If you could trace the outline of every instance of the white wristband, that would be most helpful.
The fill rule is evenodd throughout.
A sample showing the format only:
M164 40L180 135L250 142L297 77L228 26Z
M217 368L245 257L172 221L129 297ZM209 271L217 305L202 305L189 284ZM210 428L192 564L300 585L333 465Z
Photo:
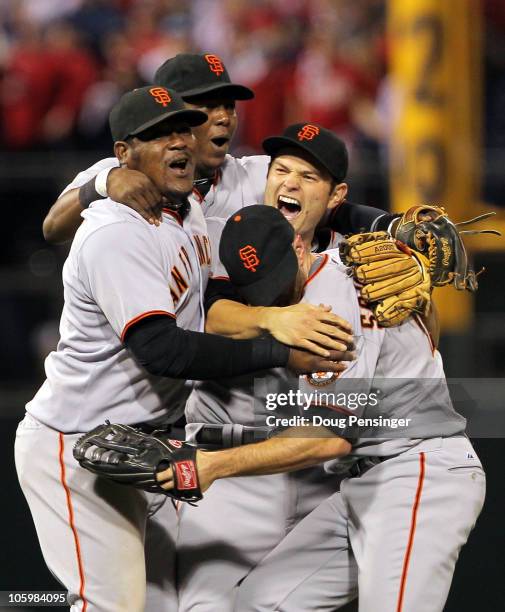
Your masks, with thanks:
M107 179L110 171L114 168L110 167L103 170L98 173L95 179L95 190L100 196L104 198L108 197L107 188Z

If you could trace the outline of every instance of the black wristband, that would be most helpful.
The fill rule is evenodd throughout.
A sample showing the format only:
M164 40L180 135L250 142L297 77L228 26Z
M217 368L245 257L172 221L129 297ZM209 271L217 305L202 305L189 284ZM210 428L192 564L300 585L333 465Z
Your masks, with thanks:
M268 368L275 367L282 367L287 365L289 359L290 349L288 346L279 342L271 336L264 337L253 339L252 357L252 361L255 367L253 368L259 370L265 368L265 364L269 364Z
M79 203L83 209L87 209L91 203L97 200L104 199L96 190L95 183L95 177L94 177L79 188Z

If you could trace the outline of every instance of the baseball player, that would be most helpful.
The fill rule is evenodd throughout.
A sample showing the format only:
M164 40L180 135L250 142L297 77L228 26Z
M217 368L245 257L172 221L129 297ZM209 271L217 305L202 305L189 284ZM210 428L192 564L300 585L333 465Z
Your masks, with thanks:
M204 215L225 219L235 210L245 205L263 202L266 175L269 157L265 155L238 159L227 154L237 123L234 101L252 98L254 93L244 86L232 83L222 62L213 55L180 54L164 63L156 73L156 83L171 87L182 94L188 107L205 111L210 119L201 126L195 127L194 132L198 142L196 180L190 201L202 208ZM114 200L132 207L139 213L146 215L146 207L155 220L162 196L152 181L141 172L124 166L119 168L117 158L106 158L78 175L65 190L44 221L44 234L52 238L71 238L82 220L81 214L83 209L106 194L106 187ZM344 350L342 342L347 340L347 328L340 335L338 327L324 327L328 321L345 327L345 323L331 316L327 309L302 307L288 312L271 312L265 322L267 331L280 340L301 348L321 351L314 342L316 332L328 333L328 337L316 336L320 344L328 350ZM340 204L345 196L346 186L339 189ZM373 209L376 217L384 212ZM220 290L220 284L217 280L216 292ZM369 207L362 207L369 215ZM365 223L362 218L354 223Z
M18 428L15 449L18 478L31 510L46 564L67 589L71 610L144 611L145 601L144 533L147 520L165 501L158 496L100 481L73 461L72 446L80 434L109 418L149 429L177 419L182 414L189 389L184 379L209 379L242 374L264 368L289 365L309 372L317 361L330 370L340 371L339 364L288 348L271 338L238 341L203 333L203 296L211 263L206 224L199 206L188 201L194 179L194 139L190 129L207 121L203 111L187 109L176 92L160 87L144 87L125 94L111 112L110 121L115 153L120 163L147 175L166 200L160 227L148 226L135 211L109 199L86 211L63 269L65 302L60 325L61 341L45 362L47 379L27 407L27 415ZM156 609L174 610L176 606L170 578L170 542L175 513L168 512L158 538L166 541L168 558L164 558L164 598Z
M200 203L205 216L227 219L232 213L244 206L263 203L269 158L266 154L237 158L227 153L237 127L236 100L248 100L254 96L253 91L242 85L232 83L223 62L214 54L180 54L167 60L156 72L155 84L177 90L189 107L202 110L208 114L208 121L194 130L198 143L195 187L190 199ZM81 213L91 202L110 195L113 199L133 208L146 219L154 223L158 214L158 205L162 196L149 179L140 173L127 168L119 168L116 158L106 158L81 173L67 186L44 220L43 229L46 239L52 242L60 242L71 239L82 220ZM340 234L354 233L366 229L377 230L388 229L395 217L379 209L345 202L346 190L341 189L339 205L329 221ZM307 123L302 136L307 139L314 137L319 127Z
M212 54L180 54L168 60L158 70L155 76L156 84L173 88L180 93L189 107L204 110L210 118L203 126L195 128L198 145L196 177L196 184L190 199L201 204L205 217L225 218L243 206L263 203L269 157L265 155L236 158L227 153L237 125L234 101L250 99L254 94L249 88L231 82L222 60ZM113 199L132 207L143 216L155 223L161 195L145 176L128 168L117 168L117 159L111 158L101 161L77 176L52 207L44 222L44 234L52 240L70 239L81 221L80 212L92 201L110 194ZM343 234L391 229L398 215L389 215L378 209L346 203L347 185L343 182L336 191L338 199L325 223L333 227L332 231L318 232L313 248L320 251L333 245L337 233ZM315 327L319 327L328 317L327 311L299 305L288 311L271 312L265 321L260 321L275 338L294 346L315 350ZM390 266L387 287L381 287L381 297L387 298L391 295L404 294L412 281L416 286L423 281L419 276L429 277L420 262L404 262L411 269L409 274L394 265ZM402 301L403 319L414 309L426 310L430 304L429 290L421 292L416 289ZM331 350L342 350L341 341L346 339L333 329L334 338L318 338L324 347ZM322 127L310 124L299 124L299 137L308 140L315 138ZM276 203L292 221L298 212L296 203ZM209 288L220 291L219 280L210 279ZM364 290L364 300L369 298ZM377 313L378 303L373 307Z
M193 538L196 576L200 566L206 567L214 581L216 609L222 609L219 588L226 580L207 565L216 547L222 554L221 539L236 549L235 554L225 548L222 572L246 571L248 552L241 547L253 531L253 553L260 549L271 523L279 529L277 514L263 510L275 506L279 497L297 504L287 493L280 473L303 468L327 460L326 469L336 479L344 475L340 490L322 502L290 531L286 521L286 538L253 569L240 586L234 609L238 612L301 612L339 609L359 594L360 612L442 612L448 594L458 554L479 516L485 496L485 476L480 462L465 433L465 419L452 408L440 357L420 320L414 317L397 327L380 329L371 312L362 303L336 249L321 256L313 255L298 237L291 248L292 233L274 209L252 206L229 218L222 235L220 251L230 279L246 301L291 303L302 297L329 300L334 310L347 318L362 341L357 360L337 377L325 372L300 378L297 388L303 399L293 404L295 420L283 420L277 410L285 403L274 380L258 379L256 388L262 391L263 410L256 411L256 424L290 427L279 437L215 452L197 451L198 472L201 490L209 488L199 508L183 507L181 529L182 543L189 540L184 524L187 516L199 516L192 525L204 540L201 549ZM245 268L239 251L245 245L254 250L262 266L260 277ZM202 605L198 590L193 595L194 610L213 609ZM158 475L169 490L172 480L170 469ZM217 525L207 523L209 509ZM363 420L356 429L351 418ZM274 412L264 409L273 401ZM212 510L221 506L221 517ZM214 536L206 540L206 529ZM287 508L285 519L293 517ZM194 579L188 572L188 585Z
M210 116L208 121L194 130L198 143L196 182L191 199L200 203L205 216L226 219L231 213L244 206L263 202L269 156L262 155L237 159L227 153L237 125L234 101L250 99L253 95L251 89L232 83L221 60L215 55L180 54L168 60L158 69L155 78L157 84L174 88L179 92L190 107L202 109ZM127 168L117 168L117 159L110 158L101 161L77 176L52 207L44 222L44 234L49 240L59 241L71 238L81 221L80 212L92 201L110 194L113 199L132 207L145 218L155 223L161 194L145 175ZM335 233L348 234L364 231L390 230L395 224L396 217L378 209L346 203L347 185L343 184L338 190L338 202L325 222L336 231L319 231L313 247L320 251L333 245ZM413 310L426 310L429 306L429 287L424 291L418 291L417 286L429 278L420 261L408 261L404 256L404 265L410 269L408 275L403 266L389 265L388 282L381 288L380 299L401 295L402 307L398 310L398 299L393 300L399 319L405 318ZM321 319L328 316L315 309L307 310L306 305L298 305L289 311L270 313L265 323L269 325L268 331L276 338L302 348L314 340L314 326L321 326ZM307 140L315 138L321 128L312 124L301 124L299 130L300 138ZM276 203L292 219L297 213L297 203ZM383 324L379 309L387 310L390 305L375 301L374 310ZM329 350L340 350L341 346L330 339L321 341ZM211 279L210 286L217 285L221 284ZM368 300L368 291L363 291L364 299ZM416 287L414 291L410 288L413 281ZM363 282L367 284L372 281L367 278Z
M320 467L293 474L221 481L196 507L181 507L177 548L179 611L232 610L236 585L282 538L302 518L338 488L338 482ZM302 209L295 222L301 240L310 249L316 227L323 216L336 205L347 167L346 147L331 131L322 129L317 139L291 141L277 137L265 141L275 155L268 176L266 191L272 202L296 200ZM276 369L266 373L197 383L186 405L187 438L200 444L210 443L212 447L233 446L255 441L269 434L264 422L266 389L289 387L287 370ZM271 303L263 297L261 276L267 263L247 247L247 240L242 244L219 244L224 221L216 218L207 218L212 251L225 261L231 253L240 253L244 271L251 270L257 281L247 297L246 305L217 295L208 300L206 330L234 337L248 337L258 334L257 316ZM248 222L264 233L265 242L278 232L286 231L283 213L274 206L242 208L234 217L238 226L247 221L251 210L259 214ZM321 272L326 264L326 258L314 258L314 266L302 300L295 300L282 305L325 303L325 298L335 290ZM284 274L282 262L287 252L283 243L276 252L269 252L268 256L279 264L276 282L280 292L289 287L290 277ZM227 272L216 258L212 275L227 282ZM285 170L283 189L279 192L280 168ZM295 125L286 130L288 134L297 133L300 127ZM285 145L280 156L274 145L280 142Z

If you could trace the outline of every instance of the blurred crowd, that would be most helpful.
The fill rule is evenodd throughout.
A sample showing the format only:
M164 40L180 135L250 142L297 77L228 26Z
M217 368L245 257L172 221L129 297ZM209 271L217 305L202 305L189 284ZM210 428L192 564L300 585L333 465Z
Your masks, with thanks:
M381 122L377 119L376 102L385 70L384 18L386 2L379 0L0 0L0 45L2 148L9 150L31 150L55 148L97 148L110 142L107 119L109 109L124 91L152 81L155 70L166 59L180 52L212 51L223 58L233 79L253 88L258 97L240 108L243 123L235 145L244 152L258 151L263 137L279 130L279 126L301 118L321 123L339 132L351 145L360 138L379 139Z
M0 0L0 150L14 151L61 150L109 150L111 146L107 120L110 109L123 92L152 81L157 66L179 52L211 52L222 56L233 79L255 89L256 99L239 105L240 129L233 145L237 155L261 151L261 140L292 121L305 120L321 123L343 137L352 152L354 184L361 184L359 177L366 176L366 182L372 186L371 201L383 199L387 160L385 155L392 108L387 72L386 17L387 0ZM501 169L505 160L505 130L503 104L505 97L505 0L476 0L482 4L485 21L484 75L485 85L483 134L485 195L489 201L500 202L503 185Z

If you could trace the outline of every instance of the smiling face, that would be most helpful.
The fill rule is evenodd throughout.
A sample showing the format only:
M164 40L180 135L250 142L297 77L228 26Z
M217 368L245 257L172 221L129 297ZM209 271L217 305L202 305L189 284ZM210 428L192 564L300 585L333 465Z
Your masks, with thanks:
M187 197L192 192L195 169L195 155L196 141L188 124L179 120L166 121L145 131L141 134L128 140L128 142L115 142L115 152L120 162L129 168L140 171L149 177L159 190L163 194L176 203Z
M196 98L186 103L186 108L201 110L207 114L209 118L205 123L192 129L198 142L197 157L197 178L213 176L215 172L223 163L230 146L230 142L237 128L237 118L234 99L222 97L213 97L209 96Z
M294 148L281 149L278 155L272 161L269 169L265 194L265 205L277 207L294 228L295 234L299 234L307 245L311 243L317 226L327 210L337 207L344 199L347 192L347 187L345 183L335 184L328 172L307 154L300 149Z

